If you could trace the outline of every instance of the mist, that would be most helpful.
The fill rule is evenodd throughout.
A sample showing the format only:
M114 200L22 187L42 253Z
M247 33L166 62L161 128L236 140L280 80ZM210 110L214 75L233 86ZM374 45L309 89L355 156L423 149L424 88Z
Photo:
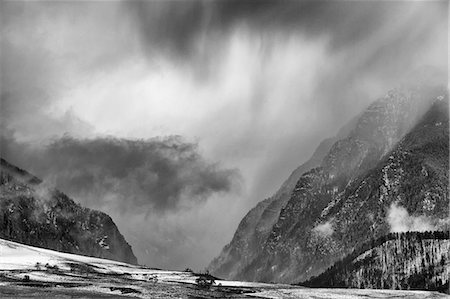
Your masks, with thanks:
M48 181L84 205L109 213L133 248L140 262L152 266L166 268L203 268L231 238L241 218L259 201L273 194L294 169L308 159L322 139L335 135L342 126L370 103L422 67L429 66L447 72L448 40L448 4L444 1L421 2L411 1L195 1L35 2L1 2L1 91L0 124L2 136L0 154L11 162Z
M409 215L408 211L403 207L393 203L388 210L387 221L390 226L390 232L396 232L419 231L419 232L436 230L436 228L432 221L425 216L417 216Z

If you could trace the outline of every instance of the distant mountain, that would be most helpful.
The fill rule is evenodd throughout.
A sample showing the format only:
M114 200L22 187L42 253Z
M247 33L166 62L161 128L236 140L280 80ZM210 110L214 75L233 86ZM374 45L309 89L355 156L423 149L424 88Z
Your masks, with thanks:
M367 243L338 262L317 277L313 277L302 285L309 287L369 288L381 288L411 290L418 289L424 289L449 293L449 276L448 271L450 264L450 236L448 231L436 231L432 232L418 232L392 233Z
M272 203L270 199L262 202L243 219L232 241L212 263L210 269L214 274L242 280L296 283L318 275L338 260L355 250L360 244L389 233L392 228L387 218L394 204L405 208L409 217L426 217L437 229L446 226L449 184L448 177L448 93L444 88L433 86L415 88L397 88L373 103L348 126L345 134L341 134L322 158L317 167L313 166L298 178L295 186L277 214L276 221L269 218L267 232L258 243L253 242L254 234L244 230L246 222L251 229L255 222L264 222L263 211ZM255 249L245 245L249 243L260 245Z
M136 264L137 260L130 245L126 241L110 217L104 213L82 207L60 191L47 188L40 179L17 167L1 158L0 163L0 238L15 241L29 245L51 249L64 252L111 259Z

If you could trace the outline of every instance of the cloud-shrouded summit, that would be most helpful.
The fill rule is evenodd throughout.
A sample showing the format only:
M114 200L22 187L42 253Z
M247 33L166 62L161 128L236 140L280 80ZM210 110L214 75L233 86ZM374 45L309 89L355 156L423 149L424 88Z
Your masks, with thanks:
M192 1L122 1L92 2L4 1L0 3L1 23L1 80L0 125L2 136L1 155L53 184L88 207L98 208L110 214L133 246L140 261L149 265L168 268L203 267L229 240L242 216L257 202L271 195L296 166L307 160L322 139L335 135L341 126L375 99L402 81L404 77L427 65L447 73L448 39L448 1L237 1Z

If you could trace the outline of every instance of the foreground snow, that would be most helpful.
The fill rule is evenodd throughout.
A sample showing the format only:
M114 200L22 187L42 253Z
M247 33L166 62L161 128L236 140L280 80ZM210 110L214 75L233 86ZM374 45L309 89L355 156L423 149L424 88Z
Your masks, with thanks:
M312 289L273 284L253 283L249 282L216 280L216 285L209 289L200 289L194 284L198 275L188 272L158 270L109 260L59 252L25 245L0 239L0 297L25 297L29 298L78 296L93 297L104 296L114 298L125 296L139 298L196 298L247 298L251 297L264 298L409 298L442 298L447 296L438 293L426 292L380 290L332 289Z
M156 275L158 280L167 281L174 281L195 283L195 277L192 273L176 271L166 271L150 269L145 267L128 264L110 260L60 252L47 249L39 248L21 244L14 242L0 239L0 271L7 270L37 270L36 264L38 263L42 269L47 264L54 269L55 265L60 270L64 272L71 272L71 265L75 264L88 266L97 273L102 274L130 275L134 279L144 279L145 276Z

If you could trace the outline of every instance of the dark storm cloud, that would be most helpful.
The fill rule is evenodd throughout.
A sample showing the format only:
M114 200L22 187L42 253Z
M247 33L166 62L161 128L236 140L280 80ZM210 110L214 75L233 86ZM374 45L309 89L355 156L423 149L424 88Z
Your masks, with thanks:
M138 23L144 43L153 54L156 48L185 58L204 54L201 43L211 45L222 42L219 36L241 25L247 25L255 34L280 33L284 35L301 33L307 36L314 36L327 35L331 37L330 50L336 51L351 47L357 43L368 39L380 28L395 24L410 7L415 6L426 15L430 10L439 14L438 19L446 15L448 5L447 1L426 1L422 2L402 1L341 1L319 0L309 1L287 0L268 0L246 1L238 0L216 1L206 1L196 0L192 1L130 1L125 4L133 19ZM401 40L393 39L389 48L395 48L405 41L403 32L397 35ZM411 26L411 33L416 29ZM415 22L420 26L421 20Z
M6 159L26 165L28 169L52 182L59 188L89 206L103 207L108 204L108 209L118 208L122 211L135 213L176 210L182 207L189 207L204 201L214 193L231 191L238 176L236 171L223 169L204 160L197 151L197 145L183 142L180 137L157 138L148 140L129 140L113 138L77 139L66 136L40 148L27 148L14 142L14 140L4 138L2 142L6 147L2 153Z

